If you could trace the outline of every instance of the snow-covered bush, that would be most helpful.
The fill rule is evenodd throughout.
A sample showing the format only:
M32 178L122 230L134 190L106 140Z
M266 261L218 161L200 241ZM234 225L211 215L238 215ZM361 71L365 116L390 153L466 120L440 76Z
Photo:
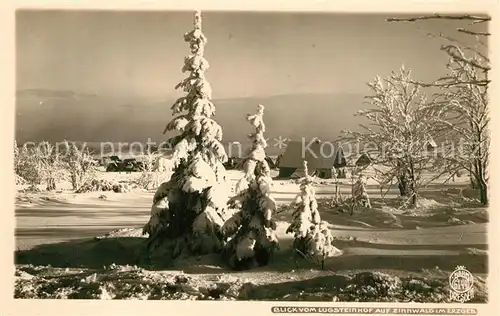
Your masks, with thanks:
M25 160L26 156L23 150L19 150L19 148L16 140L14 140L14 147L13 145L14 153L14 164L15 184L18 185L23 185L28 183L28 181L24 178L25 176L25 167L24 169Z
M159 165L158 162L161 158L161 154L149 152L145 152L143 163L143 168L141 173L135 182L141 188L147 190L151 189L156 188L163 182L166 169L162 170L158 170L157 166Z
M33 190L39 190L35 187L40 184L45 184L48 191L55 190L57 185L64 177L64 172L60 154L53 145L48 142L44 141L31 146L23 145L20 150L15 143L14 148L14 164L17 182L29 184Z
M48 142L44 141L37 145L36 153L39 163L41 167L41 172L43 179L46 184L46 188L48 191L55 190L58 183L64 179L64 172L62 160L59 152L56 147Z
M209 65L203 54L207 40L202 31L201 12L195 12L194 29L184 35L184 40L190 44L191 54L185 58L183 72L189 72L189 76L175 87L182 88L187 94L175 102L172 107L174 118L166 127L165 132L176 130L181 133L170 140L175 149L172 156L173 173L168 181L161 184L154 195L150 219L142 231L149 236L148 246L150 258L158 256L163 260L181 255L202 254L221 251L223 244L222 229L227 200L230 192L225 177L225 171L223 163L228 159L222 144L222 129L212 117L216 111L211 99L212 92L209 83L204 76Z
M29 185L33 188L42 183L42 174L41 165L33 147L23 146L19 149L15 143L14 152L14 164L15 172L19 179L19 184L24 183Z
M113 191L113 189L114 183L104 179L91 179L82 184L75 192L78 193L96 192L101 191Z
M65 152L63 159L62 159L65 170L71 182L73 190L78 191L82 185L89 183L96 178L97 166L93 158L88 149L84 147L80 148L73 142L64 141L63 145Z
M293 203L294 209L292 216L292 222L286 232L294 234L293 249L307 259L322 264L327 257L339 255L343 252L333 246L333 237L327 226L329 224L321 220L316 199L312 178L308 173L307 161L304 161L304 166L305 176L300 181L300 192Z
M358 179L354 183L352 189L352 198L355 205L360 205L365 208L371 208L370 198L369 198L365 183L366 180L362 174L358 174Z
M265 127L263 120L264 106L259 105L257 114L247 116L247 120L256 128L256 132L248 135L252 142L252 147L243 162L245 175L236 185L236 195L229 200L230 207L240 209L223 225L223 233L229 240L224 249L224 256L232 268L241 269L265 265L269 262L273 252L278 246L278 239L276 233L276 224L272 218L276 211L276 202L271 196L272 179L270 175L270 168L266 160L265 149L267 145L264 137Z
M103 179L93 179L89 180L79 187L79 189L75 191L76 193L99 192L112 191L116 193L125 193L130 192L131 188L127 183L113 182Z
M131 187L126 183L114 183L112 187L113 192L118 193L127 193L131 191Z

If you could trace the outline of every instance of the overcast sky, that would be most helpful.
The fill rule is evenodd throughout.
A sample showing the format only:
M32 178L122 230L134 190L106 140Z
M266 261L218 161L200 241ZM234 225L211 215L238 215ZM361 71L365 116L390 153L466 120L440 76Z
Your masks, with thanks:
M440 22L400 23L384 22L387 15L268 13L237 13L203 12L203 30L208 39L205 55L211 66L206 75L214 90L214 98L226 98L301 93L330 93L343 92L366 93L365 83L378 74L386 75L403 63L422 80L431 80L442 74L447 58L439 49L440 43L424 35L428 32L454 34L455 25ZM183 41L183 33L192 29L192 12L148 12L38 11L18 11L17 16L17 89L39 88L114 95L162 98L174 94L173 86L184 77L180 71L184 57L189 51L188 44Z

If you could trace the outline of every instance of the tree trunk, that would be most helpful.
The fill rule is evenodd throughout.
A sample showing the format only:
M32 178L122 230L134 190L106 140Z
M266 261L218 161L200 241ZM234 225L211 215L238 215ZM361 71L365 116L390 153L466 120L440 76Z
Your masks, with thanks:
M417 202L417 193L415 192L413 192L411 204L412 206L416 206Z
M398 177L397 175L398 186L399 192L401 197L406 197L410 196L409 188L408 183L409 185L408 177L409 173L403 161L397 161Z
M478 187L477 182L474 178L474 177L471 176L470 179L470 184L472 189L477 189Z
M56 190L56 184L54 179L53 178L49 178L47 181L47 185L46 189L47 191L51 191Z
M415 179L415 174L414 167L412 162L410 162L409 175L409 194L411 194L411 206L416 206L417 202L417 196L416 187L417 187Z
M398 186L400 194L400 196L405 197L403 196L408 196L408 187L406 177L402 176L398 178Z
M486 206L489 202L488 193L488 187L487 183L483 180L480 180L479 183L480 198L480 202L481 204Z
M73 190L78 190L79 188L78 186L77 175L73 173L72 175L71 173L71 182Z
M476 181L480 194L480 203L483 205L488 205L488 185L485 179L485 170L484 166L483 161L482 161L478 159L477 164L476 163L478 172L476 173L477 177L476 176Z
M478 180L477 182L478 176L477 177L478 173L477 165L474 161L474 163L472 163L472 167L469 173L471 188L474 189L478 189L479 185Z

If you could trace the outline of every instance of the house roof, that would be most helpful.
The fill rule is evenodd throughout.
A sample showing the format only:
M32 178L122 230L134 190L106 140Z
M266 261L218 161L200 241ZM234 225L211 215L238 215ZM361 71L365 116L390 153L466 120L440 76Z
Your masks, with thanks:
M429 149L433 149L437 147L437 145L435 141L433 141L435 140L431 138L427 141L426 146L426 148Z
M341 168L347 166L347 161L342 147L339 147L336 152L334 160L334 166L337 168Z
M357 166L365 166L371 164L372 160L368 154L366 153L362 153L356 161L355 164Z

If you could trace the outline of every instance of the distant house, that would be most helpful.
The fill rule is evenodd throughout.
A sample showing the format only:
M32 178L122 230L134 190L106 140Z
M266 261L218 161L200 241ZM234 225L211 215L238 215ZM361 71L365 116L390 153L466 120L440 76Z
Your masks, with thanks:
M334 160L333 165L335 168L343 168L347 166L347 161L342 147L339 147L336 152Z
M372 160L369 155L365 152L363 152L358 158L355 163L356 166L359 167L365 167L371 164L372 162Z
M346 178L345 168L347 165L347 161L342 147L339 147L335 155L333 167L334 166L336 170L336 177L339 178Z
M120 158L116 159L116 156L111 157L109 156L104 156L100 158L99 165L102 166L107 167L110 163L119 162Z
M279 160L279 178L295 178L304 176L303 162L305 159L308 163L308 169L309 175L314 175L320 178L333 178L332 170L334 166L335 155L333 155L328 152L329 148L324 148L322 153L322 141L317 140L310 145L307 140L304 145L301 141L289 141L285 151Z
M272 169L276 169L277 167L275 163L271 157L267 156L266 157L265 159L268 164L269 168Z
M433 151L438 147L435 141L433 141L435 140L431 138L426 142L425 149L428 151Z

